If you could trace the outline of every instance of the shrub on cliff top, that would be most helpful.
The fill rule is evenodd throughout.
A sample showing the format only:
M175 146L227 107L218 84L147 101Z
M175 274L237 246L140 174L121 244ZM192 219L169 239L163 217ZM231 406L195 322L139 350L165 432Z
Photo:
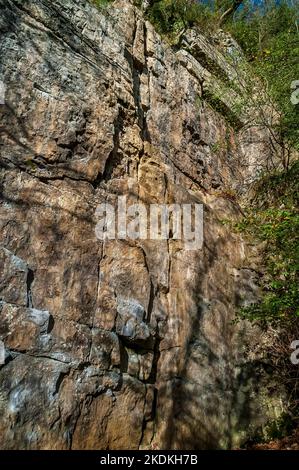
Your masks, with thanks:
M212 13L210 8L206 4L190 0L157 0L159 1L154 1L151 7L148 11L148 16L161 34L168 34L178 32L183 29L197 25L205 25L205 28L212 18Z
M239 10L234 17L226 26L241 46L252 65L256 74L263 80L269 95L276 104L280 114L279 122L275 129L281 143L290 148L295 148L299 151L299 104L291 103L291 86L292 82L299 80L299 0L287 0L260 2L254 5L248 0L243 3L243 8Z

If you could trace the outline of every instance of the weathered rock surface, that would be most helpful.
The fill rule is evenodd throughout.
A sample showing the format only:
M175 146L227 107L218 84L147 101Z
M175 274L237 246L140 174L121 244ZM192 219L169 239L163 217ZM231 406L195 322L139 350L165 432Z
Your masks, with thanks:
M268 130L246 125L243 119L228 120L223 109L233 111L234 94L217 96L224 105L217 110L213 108L213 84L224 82L229 90L236 71L226 54L199 34L186 36L179 51L174 51L164 43L130 1L116 1L107 12L97 10L84 0L0 0L0 77L7 86L5 105L0 106L1 123L0 308L0 337L6 348L6 363L0 367L0 417L1 449L55 449L222 448L239 444L249 433L277 411L278 397L266 397L266 379L261 367L245 355L247 345L260 337L248 325L232 323L236 309L242 302L255 300L257 290L256 273L249 266L250 250L238 235L232 234L220 220L239 217L240 213L231 195L233 189L241 188L252 178L270 150ZM117 197L127 195L127 203L204 204L204 244L202 249L188 251L181 240L98 240L95 231L97 221L95 210L100 203L117 204Z

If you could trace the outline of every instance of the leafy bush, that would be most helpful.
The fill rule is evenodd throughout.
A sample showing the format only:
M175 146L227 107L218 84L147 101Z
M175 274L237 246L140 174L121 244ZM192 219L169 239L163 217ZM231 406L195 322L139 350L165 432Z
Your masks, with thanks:
M207 26L207 21L210 25L210 21L212 18L212 13L209 7L203 3L190 0L158 0L153 3L148 12L148 19L155 25L158 32L164 35L169 35L178 33L183 29L197 25L203 25Z
M112 4L113 0L91 0L91 3L95 4L98 8L102 8L107 7L111 2Z
M298 427L299 407L299 396L297 385L299 378L298 366L290 362L291 343L299 337L299 206L299 160L288 169L272 175L266 175L257 182L254 189L255 196L251 201L251 209L247 209L246 217L237 225L238 229L249 236L252 241L262 241L263 261L261 283L261 297L259 302L241 309L238 318L256 322L267 331L270 341L263 350L264 360L271 369L274 382L280 383L288 394L284 404L286 412L282 421L270 423L266 433L260 436L262 441L272 438L280 438L289 433L292 427Z
M299 213L298 208L299 186L299 162L295 162L289 170L265 178L260 181L255 189L256 193L255 208L248 211L247 217L238 225L238 229L265 243L264 256L265 274L262 285L262 298L260 302L242 309L241 316L251 320L257 320L268 323L289 323L299 318Z
M290 87L292 82L299 79L299 63L298 59L299 53L299 7L298 0L291 2L284 0L278 1L271 1L254 3L250 1L245 2L243 7L226 26L243 49L248 59L252 64L257 75L263 80L268 93L276 104L281 117L276 129L282 143L299 150L299 114L298 105L292 104L290 100L291 92Z

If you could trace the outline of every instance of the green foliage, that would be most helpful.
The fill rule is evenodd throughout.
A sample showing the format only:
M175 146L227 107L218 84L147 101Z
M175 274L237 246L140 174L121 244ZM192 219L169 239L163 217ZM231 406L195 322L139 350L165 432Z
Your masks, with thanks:
M276 105L280 117L270 125L275 128L278 142L281 146L281 160L284 166L288 167L290 150L294 148L299 150L299 105L291 104L291 83L299 78L299 0L279 0L281 1L271 0L256 2L245 0L241 8L228 18L224 26L235 38L241 46L252 65L255 73L263 81L269 97ZM155 26L159 33L167 37L173 45L179 42L181 32L190 27L198 26L207 33L217 28L221 14L233 4L232 0L218 0L207 2L200 0L154 0L147 13L149 19Z
M291 430L292 432L293 424L292 419L288 413L284 413L277 419L272 421L267 425L265 430L264 431L264 439L270 440L277 439L281 439L290 434Z
M276 130L280 136L280 140L286 143L291 147L299 149L299 105L292 104L290 100L291 92L290 88L292 81L299 80L299 29L298 25L299 17L299 8L298 0L289 1L283 0L278 3L273 1L259 3L254 7L250 1L245 2L244 6L227 26L229 30L243 49L248 59L252 63L255 72L264 82L270 96L276 104L280 114L280 118Z
M98 8L104 8L108 6L109 4L113 2L113 0L91 0L91 3L95 4Z
M289 170L267 177L259 182L256 192L258 196L255 202L255 208L248 211L247 217L237 225L238 229L265 243L264 256L265 273L262 286L262 298L260 302L242 309L240 316L252 320L256 320L267 323L276 323L285 324L293 321L299 317L299 217L298 205L299 185L299 162L295 162ZM273 192L275 197L269 196Z
M222 147L221 142L218 141L214 143L210 146L212 152L214 153L218 153L221 149Z
M269 422L265 427L261 428L252 436L250 440L255 444L263 443L278 439L282 439L290 434L294 427L294 423L291 418L289 414L285 412L278 418ZM245 448L249 445L246 442L244 446Z
M154 1L148 12L148 18L156 27L159 33L173 37L183 29L197 25L207 25L212 18L212 13L208 6L202 3L191 0L157 0L159 1Z
M238 225L238 229L249 236L252 241L260 241L263 255L263 265L261 269L261 297L259 302L242 309L239 313L239 317L255 322L272 332L272 341L264 351L264 356L272 370L274 381L278 380L285 388L288 397L285 403L286 412L277 420L270 422L266 428L262 430L258 440L262 441L281 438L289 434L293 427L298 426L299 406L299 400L297 387L298 375L298 366L291 363L290 358L290 345L293 340L298 338L299 326L299 160L291 165L289 169L262 177L255 185L254 192L255 196L251 199L251 209L246 211L247 215Z

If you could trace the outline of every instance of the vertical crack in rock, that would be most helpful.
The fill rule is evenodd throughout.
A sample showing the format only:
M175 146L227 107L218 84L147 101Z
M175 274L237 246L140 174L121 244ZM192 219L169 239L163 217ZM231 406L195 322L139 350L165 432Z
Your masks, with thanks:
M98 301L100 292L101 282L101 263L103 259L104 255L104 249L105 245L103 241L101 251L101 255L100 259L97 259L98 266L97 273L96 297L90 328L90 340L88 358L88 364L90 363L91 353L92 355L93 341L93 330L95 325L95 321L96 313L98 306Z
M147 312L147 317L146 319L148 323L150 323L154 304L155 296L156 294L154 285L150 275L150 292L148 305Z
M131 70L132 80L133 95L137 117L137 122L140 129L140 134L143 142L148 141L150 142L150 138L148 128L147 126L146 113L143 107L141 95L141 76L145 74L147 77L149 72L147 68L147 63L143 64L137 58L136 59L126 47L125 50L125 57L128 63ZM149 86L148 89L149 92Z
M154 354L153 359L151 372L149 377L146 383L154 385L155 383L156 385L158 370L158 365L160 357L160 344L162 339L159 336L157 331L155 339L153 352Z
M149 444L151 444L155 434L156 416L157 408L158 390L155 386L153 389L153 396L151 404L151 409L150 416L146 416L145 410L148 405L147 396L146 392L144 403L143 421L142 425L141 436L139 444L139 449L143 445L144 437L145 439L147 429L150 423L153 427L151 432L151 436ZM150 377L145 383L146 384L155 385L157 380L158 363L160 355L160 339L155 341L154 350L154 354L153 365Z
M148 65L149 61L148 41L148 31L147 26L145 21L144 26L144 54L146 63L146 67L148 82L148 94L149 110L151 106L151 98L150 81L151 73L150 69Z
M150 423L152 423L153 427L149 444L152 444L153 438L154 440L156 422L157 406L158 393L158 389L155 387L153 390L153 397L150 418L148 420L144 420L145 426L144 424L143 435L144 436L146 431L149 424ZM142 438L141 443L141 445L143 440Z
M123 155L120 151L120 138L123 131L124 130L125 114L123 107L118 102L118 112L114 122L113 144L113 148L108 157L105 166L102 179L105 181L109 180L112 177L113 171L118 165L121 161Z
M128 371L128 354L123 341L122 340L122 339L119 335L118 337L120 352L120 372L123 373L127 373Z
M33 308L32 288L32 285L34 281L34 272L29 268L28 267L26 283L27 285L27 308Z
M143 419L142 423L141 434L138 447L140 449L141 446L144 439L145 430L146 430L147 423L145 415L146 406L147 402L147 394L145 390L145 393L143 407ZM146 384L145 387L146 389Z
M146 319L147 323L150 323L154 304L154 302L156 294L156 290L152 279L152 275L149 268L147 260L147 256L145 251L143 247L139 245L139 246L142 251L144 259L144 263L149 277L150 284L150 288L149 299L147 309L147 315Z
M59 392L60 386L61 388L62 383L66 376L68 376L70 372L70 368L68 371L64 372L60 372L60 373L58 377L55 385L55 389L53 393L53 396L57 395Z
M173 233L173 228L171 228L170 231L169 236L167 239L167 243L168 263L168 268L167 285L165 293L167 294L170 290L170 286L171 266L171 260L170 245ZM168 179L166 174L165 173L163 174L165 186L164 199L165 204L168 204L168 192L169 194L168 185ZM170 222L170 228L172 223L173 225L173 213Z

